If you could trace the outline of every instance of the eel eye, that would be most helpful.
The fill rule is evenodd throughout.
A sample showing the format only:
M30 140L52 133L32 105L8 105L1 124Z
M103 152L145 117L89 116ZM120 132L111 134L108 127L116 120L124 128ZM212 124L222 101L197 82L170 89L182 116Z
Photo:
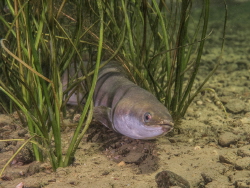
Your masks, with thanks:
M144 120L145 122L149 122L152 117L152 115L148 112L147 111L144 115Z

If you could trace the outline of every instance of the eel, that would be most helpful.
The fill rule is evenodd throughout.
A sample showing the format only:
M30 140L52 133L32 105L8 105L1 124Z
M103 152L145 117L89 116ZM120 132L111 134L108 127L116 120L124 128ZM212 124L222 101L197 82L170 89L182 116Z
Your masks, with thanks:
M172 130L174 125L173 120L168 110L153 94L137 85L130 80L123 67L116 62L110 62L99 70L98 78L93 98L94 104L94 110L93 117L102 124L116 132L134 139L153 139L159 136L165 135L167 133ZM72 104L77 104L76 96L71 96L69 103Z

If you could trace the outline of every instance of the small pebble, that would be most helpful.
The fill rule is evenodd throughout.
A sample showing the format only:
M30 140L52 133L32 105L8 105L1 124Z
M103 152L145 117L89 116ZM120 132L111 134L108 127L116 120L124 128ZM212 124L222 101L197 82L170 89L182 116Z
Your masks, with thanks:
M103 175L107 175L111 172L108 171L105 171L101 174Z
M250 146L249 145L245 145L247 146L244 146L238 149L237 154L238 156L245 157L250 157Z
M183 188L190 188L190 186L189 182L180 176L173 172L169 171L166 170L166 171L159 172L155 177L155 182L156 180L157 186L159 188L166 188L170 187L175 186Z
M219 136L218 141L219 145L223 147L228 147L232 144L236 144L239 139L239 137L230 132L225 132L225 133Z
M214 180L210 177L211 176L205 173L201 173L201 175L204 181L205 185L206 185L211 182Z
M17 188L23 188L24 187L24 183L23 182L19 183L16 187Z
M219 155L219 161L222 163L230 164L234 164L236 160L237 156L233 153L230 153L230 152L226 154Z
M241 170L245 169L246 170L250 170L250 158L248 157L243 157L245 158L237 159L235 163L235 167L237 170Z
M206 100L206 102L212 103L212 101L208 98L204 99Z
M204 103L200 100L199 100L195 103L198 105L202 105Z
M233 99L229 101L225 106L227 109L229 111L235 114L240 113L243 111L244 111L245 107L245 104L242 100L238 99Z
M121 161L121 162L116 165L120 167L126 166L126 163L123 161Z
M69 184L74 185L74 186L78 184L78 182L74 181L70 181Z
M201 150L201 147L200 146L196 146L195 145L194 150Z
M73 122L79 122L81 115L82 114L75 114L73 120Z
M241 124L250 124L250 117L244 117L241 119L239 120L243 123Z
M221 102L219 101L215 101L215 103L217 106L221 105Z

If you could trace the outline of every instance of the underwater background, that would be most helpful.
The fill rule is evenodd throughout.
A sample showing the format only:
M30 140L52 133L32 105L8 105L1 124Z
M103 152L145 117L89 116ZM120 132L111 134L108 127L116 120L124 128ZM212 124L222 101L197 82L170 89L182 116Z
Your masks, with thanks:
M65 168L59 167L54 173L49 162L43 163L34 161L29 149L25 149L5 171L0 180L0 187L15 187L21 182L27 187L37 187L55 188L78 187L104 188L137 187L144 188L176 186L180 187L215 188L219 187L234 188L250 187L250 181L249 177L250 171L250 44L250 1L246 0L226 0L228 14L223 55L218 68L214 74L205 85L203 90L196 96L175 130L165 136L152 141L131 139L113 132L100 125L93 125L84 137L77 148L73 164ZM217 63L221 52L221 44L224 18L224 2L217 0L211 0L210 15L208 30L209 35L206 39L199 70L194 84L194 88L198 87ZM22 129L22 122L16 112L9 114L2 112L0 116L0 139L25 139L30 138L27 129ZM66 145L74 133L74 127L79 120L80 113L76 111L72 106L66 109L66 115L63 119L64 125L61 132L62 136L62 146ZM0 170L21 145L15 141L0 142ZM195 5L198 13L200 7L199 2ZM0 39L6 34L0 30ZM66 147L63 147L63 156L66 152ZM0 21L0 28L4 26Z

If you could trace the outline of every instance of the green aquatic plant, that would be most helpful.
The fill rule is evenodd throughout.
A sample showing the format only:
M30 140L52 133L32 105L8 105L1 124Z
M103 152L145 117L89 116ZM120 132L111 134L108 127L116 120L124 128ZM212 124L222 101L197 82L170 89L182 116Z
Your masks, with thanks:
M92 120L92 99L99 68L112 59L115 59L126 66L134 81L141 86L152 92L170 109L176 120L184 116L185 112L195 96L199 93L203 86L219 65L219 61L209 75L205 78L203 83L194 91L192 91L194 83L199 67L204 45L209 35L207 29L209 21L209 12L210 4L209 0L198 1L190 0L177 1L171 0L145 0L133 1L119 0L96 1L82 0L62 1L50 0L36 1L4 0L5 4L0 4L1 10L6 9L0 16L0 23L2 27L1 36L1 69L0 94L9 97L10 104L0 101L5 111L18 111L29 131L32 139L28 141L32 143L36 160L42 161L49 158L54 169L71 164L77 147ZM67 148L66 155L62 155L62 139L61 135L62 119L62 111L64 111L67 100L75 87L83 81L86 82L84 89L87 91L81 117ZM61 75L73 64L78 68L75 75L69 79L68 89L62 90ZM89 65L96 61L95 65L90 70L86 65L83 58L87 53ZM221 50L223 50L225 30L225 23L222 35ZM194 7L194 3L198 3L198 11ZM108 60L101 64L101 59ZM83 75L77 79L78 74ZM195 17L197 11L199 16Z
M194 83L199 69L204 46L207 39L212 31L208 31L210 7L211 5L209 0L198 1L192 0L178 1L170 0L166 1L160 0L155 0L149 1L145 0L133 1L105 1L104 5L105 23L105 27L104 40L115 49L118 43L121 31L125 28L126 35L117 59L127 66L133 77L135 82L155 94L159 100L163 101L173 115L175 120L177 121L184 116L188 107L207 81L216 70L220 62L221 57L219 59L211 73L206 76L198 88L194 88ZM221 1L225 6L225 18L222 24L223 30L221 34L221 55L223 50L227 16L227 10L225 2ZM95 9L95 3L91 2L89 8ZM98 19L98 17L92 17L93 21Z
M63 108L63 93L61 79L62 74L74 58L78 60L79 64L83 63L79 49L84 49L86 44L80 41L82 36L81 21L75 23L69 33L59 22L59 16L66 1L62 2L56 11L54 1L40 1L36 4L31 1L26 1L22 3L17 0L12 5L12 1L7 0L6 5L9 11L5 15L1 15L0 19L5 28L6 33L1 42L2 51L1 56L2 79L0 82L0 90L12 101L13 109L18 110L21 115L25 117L25 123L31 136L30 142L33 144L33 149L36 160L41 161L48 157L54 170L61 166L67 166L72 163L75 151L90 123L92 118L92 107L93 109L92 97L98 73L101 57L103 38L103 18L99 23L99 40L97 44L97 56L95 68L91 78L89 90L81 116L72 138L67 146L66 155L62 155L62 139L61 135L62 119L61 109ZM78 13L75 17L80 21L82 18L81 9L83 8L82 1L76 1L74 5ZM99 17L103 17L102 5L101 1L97 1ZM6 20L7 15L11 15L11 22ZM57 36L64 36L62 39Z

